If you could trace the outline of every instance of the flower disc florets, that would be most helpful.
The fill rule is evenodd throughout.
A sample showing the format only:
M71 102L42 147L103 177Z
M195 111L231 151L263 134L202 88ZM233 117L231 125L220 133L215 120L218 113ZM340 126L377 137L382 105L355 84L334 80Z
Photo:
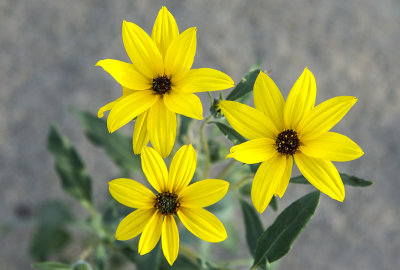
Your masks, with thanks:
M294 130L290 129L284 131L280 133L279 134L276 140L277 149L276 149L279 153L287 155L293 155L299 147L300 146L300 142L298 138L297 134Z
M177 195L169 192L164 192L157 195L156 198L154 206L157 209L164 215L169 215L176 214L180 204L178 200Z
M152 90L153 90L155 94L162 95L166 94L167 93L171 90L171 82L169 78L165 75L164 76L160 76L156 78L153 78L152 86Z

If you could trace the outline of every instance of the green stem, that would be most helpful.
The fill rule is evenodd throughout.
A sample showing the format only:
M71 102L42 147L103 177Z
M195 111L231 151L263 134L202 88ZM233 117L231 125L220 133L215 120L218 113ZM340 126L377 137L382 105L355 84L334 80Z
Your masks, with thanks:
M251 179L255 176L253 175L248 175L244 177L240 180L234 184L233 184L231 189L233 190L237 190L238 189L244 185Z
M85 200L81 202L82 206L87 209L89 213L93 216L94 216L98 215L97 211L94 208L91 202L90 202L86 200Z
M203 150L205 154L205 161L204 174L204 178L209 178L210 168L210 154L207 140L205 134L205 128L207 124L212 118L212 116L210 115L204 120L201 126L201 140L203 148Z
M229 173L232 168L236 165L236 161L232 159L217 176L216 178L218 179L222 179L226 177Z
M91 254L94 249L98 244L99 243L94 243L96 244L93 244L89 246L83 251L79 257L80 260L84 260Z

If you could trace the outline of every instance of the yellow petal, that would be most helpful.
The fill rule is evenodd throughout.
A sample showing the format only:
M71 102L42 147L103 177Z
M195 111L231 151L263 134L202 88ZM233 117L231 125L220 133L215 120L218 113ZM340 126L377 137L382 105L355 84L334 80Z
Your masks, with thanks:
M114 199L123 204L129 207L134 208L153 208L155 196L150 190L140 183L134 180L129 179L125 178L119 178L109 182L109 190Z
M179 201L182 207L193 208L197 208L206 207L215 203L222 199L228 191L229 184L227 181L216 179L205 179L207 180L202 180L190 185L185 189L183 191L180 196Z
M147 130L147 111L145 111L145 112L139 115L136 120L133 135L133 150L135 155L137 155L141 153L143 147L147 145L149 141L149 138Z
M164 58L167 50L170 44L179 34L178 26L172 14L168 10L164 5L160 10L155 21L153 28L151 37L157 46L163 57Z
M169 110L182 115L200 120L204 119L202 115L203 111L202 105L200 99L196 95L188 93L183 93L172 91L169 93L164 95L164 104Z
M255 108L263 112L274 123L278 130L283 131L284 129L284 122L283 118L285 102L283 97L280 91L272 79L267 75L261 71L260 72L255 82L253 90L254 102Z
M183 77L190 69L193 63L196 50L196 27L193 27L186 30L173 40L168 49L166 53L165 60L165 73L176 81Z
M276 156L268 160L263 162L256 172L252 186L251 195L252 201L254 206L259 213L263 213L276 191L278 187L282 182L286 167L286 156L279 154L274 155Z
M162 99L155 103L149 111L148 114L147 126L149 137L153 147L160 153L163 158L166 158L170 153L173 147L175 141L176 133L176 114L166 108Z
M152 250L155 247L159 240L162 232L163 215L162 215L157 211L155 211L153 215L144 229L140 238L138 250L140 255L142 255L146 254Z
M149 147L145 146L142 151L141 156L142 168L145 175L150 184L160 193L166 191L166 185L168 178L168 171L166 166L163 160L158 152L153 149Z
M328 100L320 104L313 109L303 120L298 127L298 131L301 136L300 140L310 140L319 136L328 131L340 121L357 101L356 97L348 96L340 96Z
M171 215L166 215L163 222L162 231L162 247L163 253L169 264L172 266L178 255L179 249L179 234L177 226L173 216Z
M203 240L210 242L221 242L227 238L227 234L225 229L223 225L217 217L208 211L202 208L189 208L181 207L177 213L184 226L193 234Z
M123 98L129 94L130 94L136 91L134 90L132 90L125 87L122 87L123 91L123 93L121 97L109 103L102 107L98 110L98 118L102 118L104 116L104 112L111 110L114 106L118 102Z
M214 69L208 68L201 68L197 69L193 69L189 70L187 74L178 81L175 80L175 78L172 78L172 82L176 91L187 93L201 92L222 90L230 88L234 86L234 82L229 76L222 72Z
M112 133L132 120L140 114L149 109L156 101L156 96L151 93L153 92L149 90L143 90L141 91L135 91L119 100L118 103L114 104L108 116L107 123L108 130Z
M152 80L148 78L142 74L137 71L132 64L127 63L120 61L111 59L101 60L101 61L97 62L96 66L100 66L107 72L119 83L123 86L130 89L139 90L152 89Z
M233 158L241 162L248 164L253 164L262 162L267 160L273 157L277 152L276 150L277 148L275 141L271 139L267 138L257 138L259 139L254 139L232 147L228 156L227 154L227 158Z
M128 55L131 60L133 65L137 71L141 73L147 77L151 79L155 78L161 75L162 76L164 72L163 67L163 60L160 52L153 40L140 27L133 23L124 21L122 27L122 37L125 48Z
M128 240L133 238L140 234L148 223L149 219L154 215L155 210L151 209L138 209L131 213L122 220L118 226L115 235L116 239L122 241Z
M309 111L313 108L315 104L316 94L317 89L315 79L312 73L306 67L301 76L297 80L293 86L288 96L284 109L284 120L286 129L292 129L296 130L299 123L303 117L307 115Z
M221 101L220 106L222 111L230 125L239 133L246 138L250 140L258 138L266 138L277 139L278 131L272 121L265 116L262 112L244 104L239 103L234 101Z
M362 150L356 143L346 136L344 135L332 132L327 132L312 140L302 141L302 145L300 149L303 153L307 155L312 157L326 160L337 161L348 161L356 159L360 157L364 154Z
M294 156L296 164L300 171L307 180L318 189L332 198L339 201L343 201L345 196L345 191L343 183L337 170L331 161L314 158L308 156L298 151Z
M176 194L179 194L181 190L185 188L189 183L193 177L196 167L197 160L196 153L192 145L184 145L178 150L173 158L170 166L168 184L168 190Z
M282 198L288 186L291 175L293 163L293 157L291 156L286 156L286 165L285 172L284 172L282 180L278 187L277 186L276 195L277 195L281 198Z

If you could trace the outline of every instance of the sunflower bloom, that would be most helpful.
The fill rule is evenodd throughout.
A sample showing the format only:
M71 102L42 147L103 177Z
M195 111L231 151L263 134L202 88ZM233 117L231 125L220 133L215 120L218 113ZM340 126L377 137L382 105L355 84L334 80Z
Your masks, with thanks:
M150 184L158 192L155 194L143 185L134 180L123 178L116 179L109 182L109 189L112 196L119 202L129 207L137 209L123 219L116 230L116 240L128 240L141 234L138 250L141 255L148 253L155 247L161 237L163 254L171 266L176 259L179 249L179 235L174 216L178 216L184 226L193 234L203 240L210 242L219 242L227 239L227 234L223 225L216 216L203 208L215 203L224 197L230 184L224 180L212 179L202 180L188 186L194 174L197 160L196 154L192 145L185 145L180 148L175 155L168 170L160 154L150 147L145 146L141 154L143 171Z
M309 182L322 192L339 201L343 201L345 196L344 185L336 168L331 161L348 161L356 159L363 155L362 149L349 138L343 135L328 131L338 123L357 101L356 97L346 96L341 96L330 99L314 107L316 96L316 85L314 76L306 67L302 74L295 83L287 98L286 102L274 82L261 71L255 82L253 91L255 108L232 101L221 101L220 106L227 120L234 129L250 141L232 147L227 158L233 158L248 165L262 162L255 175L251 192L252 201L258 212L262 213L265 209L274 195L283 196L288 185L294 160L300 171Z
M191 69L196 51L196 27L189 28L180 34L175 19L165 6L161 8L155 21L151 37L134 23L124 21L122 27L122 38L127 53L132 63L128 63L111 59L101 60L95 65L100 66L112 76L116 81L122 85L123 93L121 97L99 109L98 116L103 117L105 111L111 110L108 116L107 123L108 130L112 133L132 120L136 118L136 122L133 134L133 149L135 154L141 153L142 149L150 141L153 147L165 158L170 154L175 141L177 125L176 120L176 113L199 120L203 119L201 100L193 93L198 92L222 90L232 87L234 83L230 77L221 71L208 68Z

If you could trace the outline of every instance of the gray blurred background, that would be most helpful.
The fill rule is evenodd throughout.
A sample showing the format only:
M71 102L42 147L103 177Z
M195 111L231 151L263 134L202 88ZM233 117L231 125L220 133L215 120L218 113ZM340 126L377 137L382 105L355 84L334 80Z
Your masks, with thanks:
M32 262L27 253L31 230L30 223L39 204L44 200L61 198L70 202L73 209L82 212L73 200L63 193L53 167L53 161L46 148L46 137L51 123L57 124L79 150L95 183L95 202L102 202L106 193L106 182L118 171L101 150L91 145L85 138L76 117L69 112L70 107L97 112L99 107L120 95L120 87L109 75L93 65L100 59L110 58L128 61L121 38L121 20L133 21L150 33L157 11L165 4L175 17L181 31L192 26L198 26L198 44L194 67L208 67L220 69L228 74L237 82L257 60L262 61L263 69L272 69L271 76L285 96L306 65L315 75L318 89L317 103L338 95L353 95L359 98L358 103L334 130L345 134L357 141L366 154L356 161L336 165L340 170L373 181L374 185L366 189L346 187L346 201L340 204L323 195L315 216L307 228L295 243L290 254L281 260L281 269L399 269L400 263L400 183L397 172L400 162L400 93L399 89L400 61L400 1L391 0L284 1L238 0L172 1L98 0L0 0L0 223L13 222L18 225L10 232L0 236L0 269L29 269ZM310 188L297 185L290 185L284 199L280 200L281 209ZM21 218L21 210L27 207L33 214ZM207 113L207 96L202 94L205 114ZM271 222L267 212L264 216L265 226ZM129 133L133 131L130 127L122 131ZM82 251L77 247L73 257Z

